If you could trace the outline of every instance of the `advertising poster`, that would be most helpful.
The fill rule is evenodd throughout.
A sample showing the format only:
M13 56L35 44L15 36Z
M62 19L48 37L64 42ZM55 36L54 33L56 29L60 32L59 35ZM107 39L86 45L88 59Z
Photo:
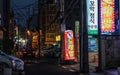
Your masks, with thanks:
M91 52L97 52L98 50L98 42L97 38L91 37L89 37L88 40L88 51Z
M98 47L98 41L97 37L93 36L89 36L88 39L88 50L89 64L89 70L92 72L96 71L96 67L98 67L99 58Z
M114 5L115 1L113 0L101 0L101 8L100 6L101 14L101 30L102 34L114 32L115 30L114 17L115 13L114 15L114 7L115 3Z
M74 50L74 42L73 31L71 30L66 30L63 34L63 41L62 39L63 43L62 41L63 45L63 51L62 49L63 59L66 60L74 60L75 59Z
M97 35L98 33L98 0L87 0L87 13L88 17L87 18L88 30L88 34L93 34Z

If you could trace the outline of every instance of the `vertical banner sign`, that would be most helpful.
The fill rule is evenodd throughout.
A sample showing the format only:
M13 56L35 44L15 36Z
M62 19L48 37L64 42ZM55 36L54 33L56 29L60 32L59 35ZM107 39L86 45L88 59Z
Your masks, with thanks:
M87 18L88 30L88 34L93 34L97 35L98 33L98 0L87 0L87 13L88 17Z
M101 0L100 4L101 2L101 31L102 33L109 32L114 32L115 31L114 18L114 0Z
M18 26L15 26L15 29L14 29L17 37L18 35Z
M80 25L79 21L75 21L75 36L78 37L79 37L79 23Z
M73 31L71 30L66 30L63 34L63 41L62 39L63 43L63 52L62 50L63 55L63 59L66 60L74 60L75 59L74 50L74 42Z

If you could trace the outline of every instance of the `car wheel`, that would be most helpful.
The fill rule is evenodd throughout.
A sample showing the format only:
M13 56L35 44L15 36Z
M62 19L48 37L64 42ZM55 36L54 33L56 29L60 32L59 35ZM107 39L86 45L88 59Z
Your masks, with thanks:
M0 75L3 75L3 66L1 62L0 65Z
M19 75L25 75L25 72L20 70L18 72Z
M4 72L5 68L11 68L5 63L0 63L0 75L4 75Z
M16 70L18 71L13 71L13 75L25 75L25 72L20 70Z

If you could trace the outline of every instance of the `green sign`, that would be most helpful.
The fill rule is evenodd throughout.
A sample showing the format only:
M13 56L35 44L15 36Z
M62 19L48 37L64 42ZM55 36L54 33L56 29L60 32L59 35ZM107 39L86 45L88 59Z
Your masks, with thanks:
M98 30L88 30L88 34L98 34Z
M75 33L77 37L79 34L79 23L80 25L79 21L75 21Z

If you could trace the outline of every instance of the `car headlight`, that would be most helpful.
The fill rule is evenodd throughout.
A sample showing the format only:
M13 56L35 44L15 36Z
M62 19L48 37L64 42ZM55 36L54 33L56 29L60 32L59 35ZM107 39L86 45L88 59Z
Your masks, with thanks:
M15 60L12 60L12 65L14 69L16 65Z

